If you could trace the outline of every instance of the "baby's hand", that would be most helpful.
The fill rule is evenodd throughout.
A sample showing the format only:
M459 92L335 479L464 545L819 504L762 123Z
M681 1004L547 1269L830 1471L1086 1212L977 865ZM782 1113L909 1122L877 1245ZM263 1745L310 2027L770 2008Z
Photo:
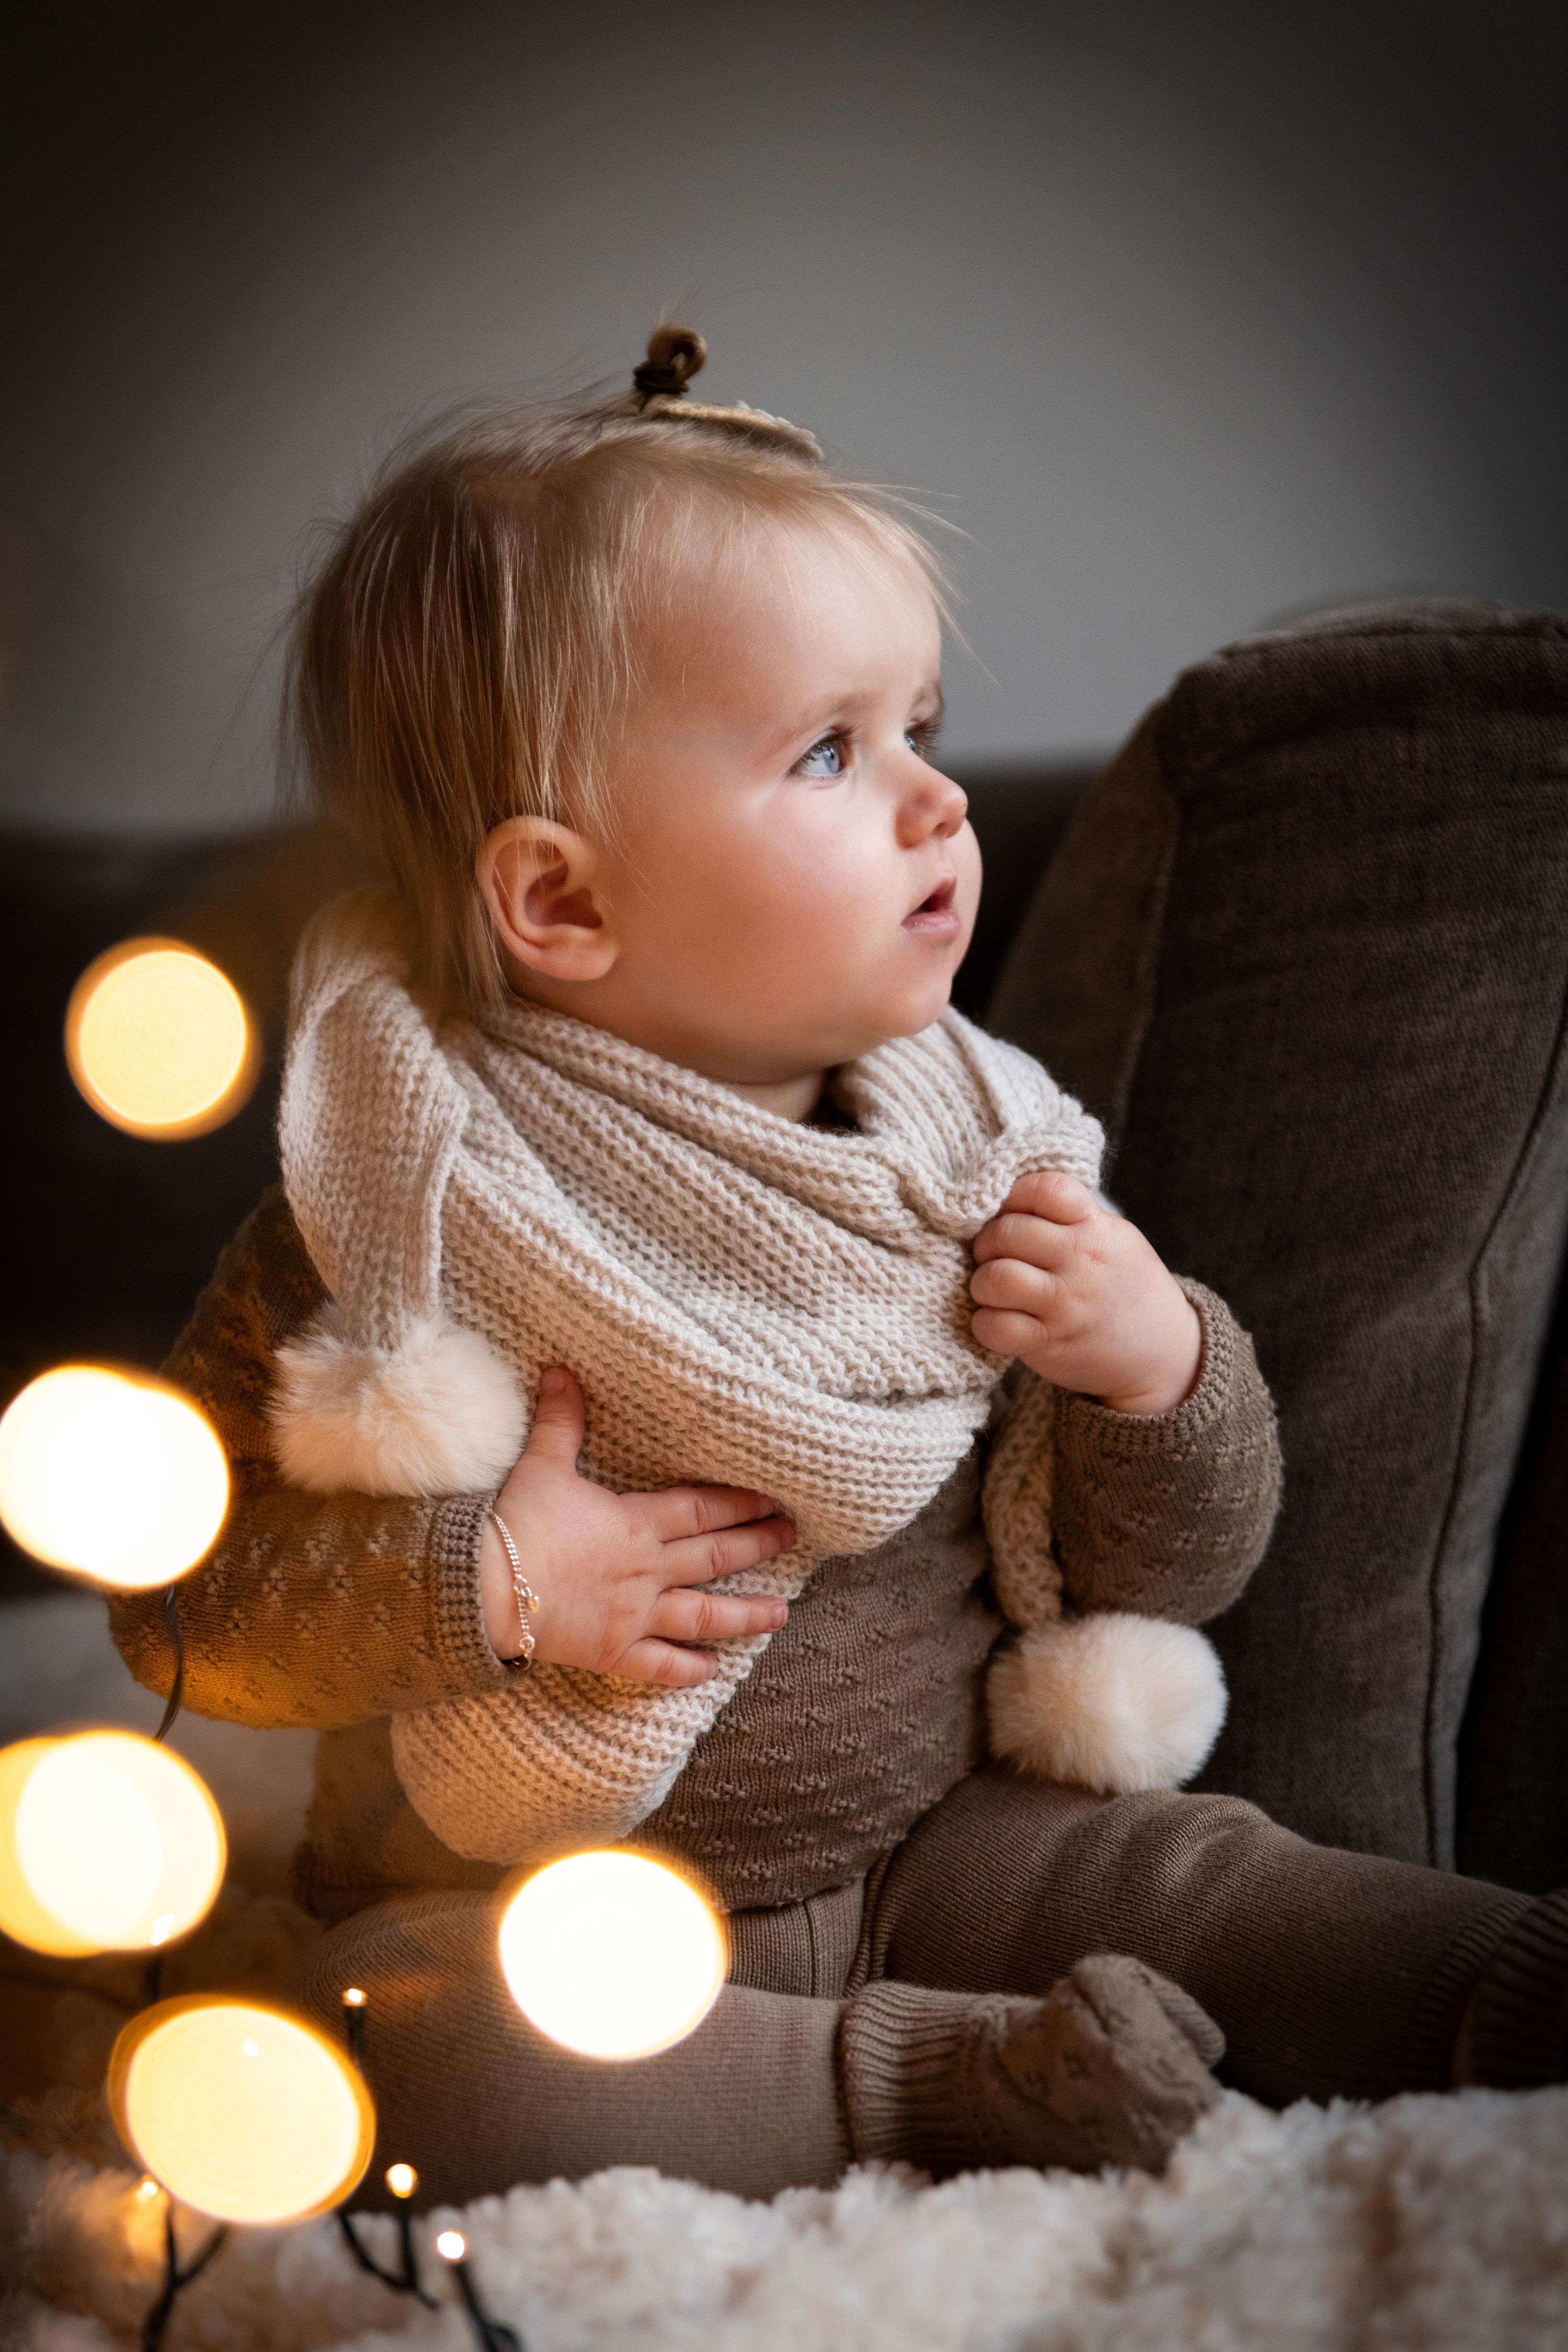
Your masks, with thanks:
M976 1340L995 1352L1019 1358L1041 1378L1126 1412L1149 1415L1169 1412L1192 1391L1201 1362L1202 1333L1197 1313L1147 1240L1127 1221L1101 1208L1085 1184L1061 1172L1037 1172L1017 1181L999 1213L976 1237L971 1293L978 1307L971 1323Z
M524 1575L542 1604L530 1617L537 1659L672 1687L700 1684L717 1671L714 1659L689 1644L775 1631L786 1622L786 1604L770 1596L721 1596L692 1590L787 1550L795 1532L763 1494L718 1486L691 1486L647 1494L616 1495L578 1475L576 1465L585 1432L582 1389L568 1371L554 1370L544 1372L530 1440L495 1506L518 1548ZM515 1656L521 1645L520 1617L510 1565L494 1526L487 1520L480 1556L481 1604L486 1634L499 1656Z

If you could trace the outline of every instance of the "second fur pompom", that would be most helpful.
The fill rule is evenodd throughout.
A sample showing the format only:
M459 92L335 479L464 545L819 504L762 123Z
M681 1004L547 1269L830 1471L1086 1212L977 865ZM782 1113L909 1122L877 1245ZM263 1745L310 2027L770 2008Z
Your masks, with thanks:
M990 1673L988 1693L992 1750L1033 1778L1073 1783L1108 1795L1180 1786L1207 1760L1225 1718L1227 1694L1218 1658L1205 1636L1191 1628L1121 1612L1105 1612L1035 1626L998 1656Z

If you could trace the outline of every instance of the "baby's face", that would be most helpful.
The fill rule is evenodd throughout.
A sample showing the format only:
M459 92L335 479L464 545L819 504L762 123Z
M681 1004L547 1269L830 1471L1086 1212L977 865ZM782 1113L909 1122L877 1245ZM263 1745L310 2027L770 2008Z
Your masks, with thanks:
M683 590L647 656L647 694L630 713L608 777L621 836L605 855L605 877L620 952L585 1015L718 1079L764 1084L829 1067L929 1024L943 1007L973 927L981 865L963 793L927 757L941 712L939 619L925 586L887 560L853 553L821 530L781 527L760 533Z

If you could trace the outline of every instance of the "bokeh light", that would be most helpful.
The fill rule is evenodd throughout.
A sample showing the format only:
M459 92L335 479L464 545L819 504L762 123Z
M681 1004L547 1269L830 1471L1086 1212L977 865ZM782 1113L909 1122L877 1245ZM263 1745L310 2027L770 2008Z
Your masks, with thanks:
M174 940L138 938L114 948L90 964L72 992L66 1021L66 1051L72 1078L86 1099L104 1118L127 1132L155 1139L180 1139L210 1131L237 1112L252 1090L259 1064L254 1036L243 1002L225 974L205 958Z
M112 2119L129 2149L174 2198L216 2219L243 2224L282 2224L326 2210L352 2192L364 2174L374 2138L374 2111L359 2073L304 2021L267 2005L197 1995L161 2003L134 2018L121 2032L111 2056L108 2089Z
M26 1740L0 1751L0 1927L15 1940L43 1953L75 1957L96 1951L153 1949L193 1927L208 1911L223 1879L226 1844L219 1811L199 1776L176 1754L138 1735L117 1730Z
M647 1857L624 1852L604 1851L579 1854L546 1866L526 1881L505 1910L499 1936L501 1966L513 1998L532 2024L552 2039L582 2054L612 2061L647 2056L674 2044L698 2027L711 2007L726 1977L727 1955L723 1932L711 1907L686 1879Z
M454 2230L446 2230L438 2233L435 2241L437 2252L446 2261L455 2263L463 2261L467 2252L467 2242L462 2233Z
M21 1391L0 1420L0 1519L16 1542L41 1560L110 1587L138 1590L164 1584L183 1574L206 1554L222 1523L229 1494L226 1460L216 1433L192 1401L160 1380L100 1366L68 1365L42 1375Z

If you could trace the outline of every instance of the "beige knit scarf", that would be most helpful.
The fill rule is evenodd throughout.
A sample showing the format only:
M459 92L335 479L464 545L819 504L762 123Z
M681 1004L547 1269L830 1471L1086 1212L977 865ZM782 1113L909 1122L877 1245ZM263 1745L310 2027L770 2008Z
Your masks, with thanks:
M287 1193L332 1303L311 1332L281 1352L274 1418L280 1459L296 1484L384 1492L486 1491L500 1486L521 1446L540 1371L559 1362L578 1375L589 1403L584 1473L617 1491L705 1480L763 1489L795 1521L797 1548L726 1586L795 1596L821 1559L874 1548L911 1519L944 1484L987 1419L1005 1362L978 1347L969 1331L969 1244L1023 1171L1047 1166L1096 1181L1101 1130L1030 1058L949 1012L921 1035L888 1044L838 1072L834 1089L855 1130L797 1125L588 1024L520 1003L479 1024L431 1022L407 989L395 926L384 901L363 893L317 919L298 961L280 1128ZM625 1835L658 1804L765 1645L767 1636L721 1645L713 1679L674 1693L556 1665L539 1665L506 1690L394 1718L394 1755L410 1800L448 1848L509 1864ZM988 1467L986 1517L1003 1607L1024 1625L1058 1613L1048 1529L1049 1390L1026 1380Z

